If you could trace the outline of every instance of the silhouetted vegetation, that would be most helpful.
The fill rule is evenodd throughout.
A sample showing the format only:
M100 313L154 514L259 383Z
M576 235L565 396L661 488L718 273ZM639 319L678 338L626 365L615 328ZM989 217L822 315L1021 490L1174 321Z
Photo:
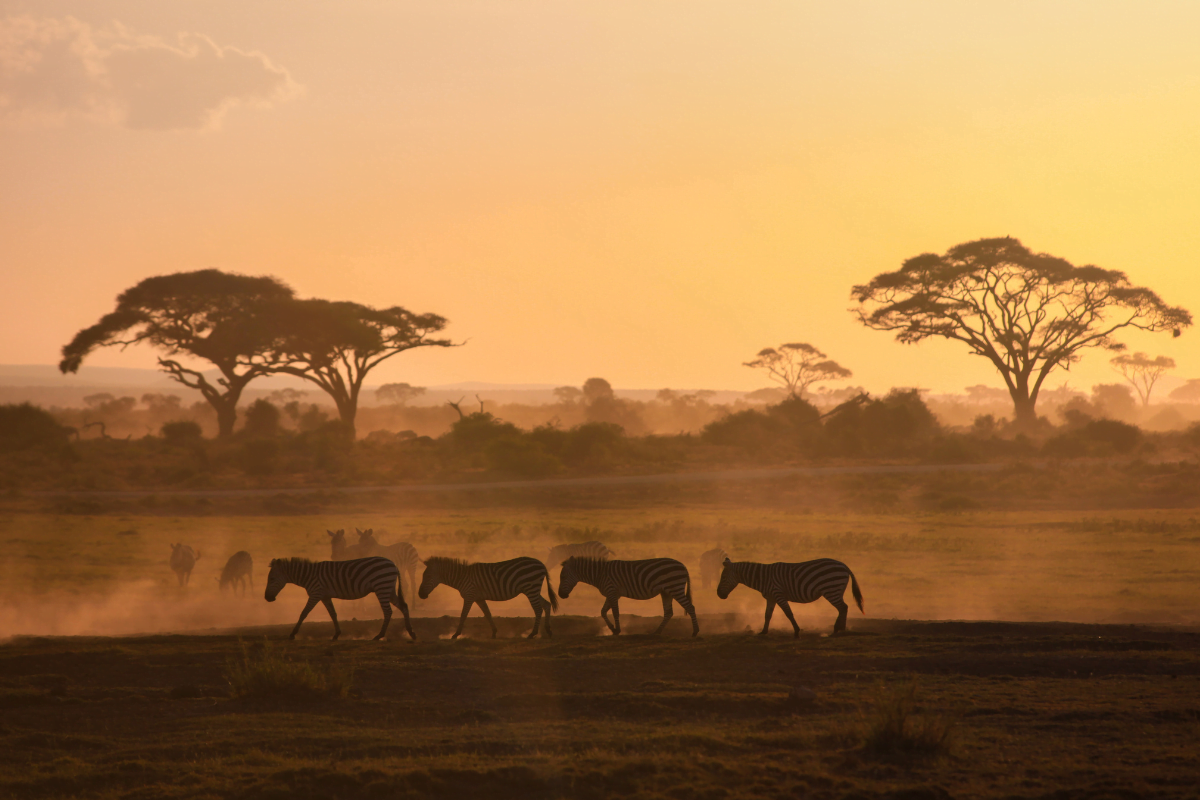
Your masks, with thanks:
M10 452L35 448L51 448L64 445L68 442L68 431L50 413L29 403L0 405L0 452Z

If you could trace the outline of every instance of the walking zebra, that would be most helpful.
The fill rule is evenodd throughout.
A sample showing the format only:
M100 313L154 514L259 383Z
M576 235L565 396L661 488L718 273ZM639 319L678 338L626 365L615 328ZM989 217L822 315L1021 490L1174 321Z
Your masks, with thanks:
M414 546L406 542L399 542L389 545L382 545L376 540L373 529L361 530L356 528L359 538L359 546L367 549L366 555L386 557L393 561L405 577L409 592L408 602L415 602L416 575L418 570L423 564Z
M171 569L176 573L180 586L186 586L190 580L190 575L194 568L195 563L201 556L200 551L195 551L190 546L181 544L172 544L172 553L169 564Z
M267 602L273 602L286 584L291 583L304 587L308 593L308 600L289 638L294 639L301 624L318 602L324 603L334 625L335 633L332 640L337 640L341 633L332 599L358 599L374 592L383 612L383 625L375 640L381 639L386 634L392 615L391 604L400 609L404 617L405 627L412 639L416 638L411 627L408 608L403 599L399 573L395 565L386 558L370 557L345 561L329 561L315 562L301 558L273 559L270 564L265 595Z
M253 588L252 575L253 564L251 556L247 551L239 551L229 558L219 579L219 588L222 594L228 584L236 595L239 584L242 590L242 596L245 596L247 589L247 582L249 582L249 588Z
M780 606L793 626L795 638L799 638L799 629L788 602L810 603L823 596L839 611L834 629L835 633L845 630L848 608L843 599L848 578L853 596L861 612L863 611L862 596L855 576L844 563L831 559L823 558L799 563L780 562L769 564L725 560L717 594L722 599L726 599L739 582L762 593L767 600L764 627L759 635L767 634L775 605Z
M726 552L720 548L715 548L703 553L700 557L700 569L703 588L707 590L711 584L719 580L723 567L723 562L729 558Z
M545 563L552 568L570 557L582 557L605 560L611 559L616 555L600 541L591 541L589 542L557 545L551 548Z
M600 614L615 636L620 634L620 626L618 602L620 597L643 600L660 595L663 603L663 620L654 634L660 634L673 615L672 599L678 602L691 618L694 636L698 635L699 628L690 592L690 577L686 567L675 559L663 558L629 561L608 561L592 558L572 557L563 562L560 579L559 596L565 599L580 581L597 587L606 600ZM607 611L612 608L614 622L608 622Z
M522 593L526 595L535 613L534 627L528 638L538 635L543 609L546 614L545 627L546 635L552 637L550 622L550 609L558 609L558 600L553 590L545 564L531 557L521 557L503 562L471 563L458 559L434 556L426 560L424 573L418 595L422 599L426 599L434 588L443 583L458 590L464 602L458 627L452 638L457 638L462 632L465 621L473 604L478 604L492 629L492 638L496 638L497 630L486 601L491 600L509 600ZM542 598L539 590L544 579L550 600Z

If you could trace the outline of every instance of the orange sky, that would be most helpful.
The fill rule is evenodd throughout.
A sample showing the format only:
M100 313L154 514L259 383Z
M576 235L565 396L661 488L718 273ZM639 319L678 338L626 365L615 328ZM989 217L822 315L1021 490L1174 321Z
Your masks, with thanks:
M742 365L760 348L786 341L811 341L856 373L853 381L879 391L898 384L949 390L1000 378L951 342L904 347L858 325L848 312L850 287L919 253L986 236L1014 235L1034 249L1119 270L1200 316L1200 5L1192 3L966 3L441 2L59 2L0 2L0 363L55 363L62 343L110 309L117 293L149 275L208 267L281 277L303 294L443 313L466 348L400 355L373 381L575 383L596 375L627 388L756 388L766 382ZM1129 336L1130 346L1178 360L1177 377L1200 377L1200 330L1179 338ZM1093 354L1064 377L1078 388L1115 379L1103 354ZM84 365L153 367L150 349L99 352Z

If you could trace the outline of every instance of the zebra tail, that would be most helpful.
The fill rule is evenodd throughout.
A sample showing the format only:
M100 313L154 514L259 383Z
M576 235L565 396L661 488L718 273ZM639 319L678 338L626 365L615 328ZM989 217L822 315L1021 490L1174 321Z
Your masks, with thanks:
M850 572L852 593L854 598L861 613L865 614L863 607L863 597L856 579L852 571Z
M558 611L558 599L552 587L550 576L547 571L545 576L546 586L549 596L551 607L554 611Z

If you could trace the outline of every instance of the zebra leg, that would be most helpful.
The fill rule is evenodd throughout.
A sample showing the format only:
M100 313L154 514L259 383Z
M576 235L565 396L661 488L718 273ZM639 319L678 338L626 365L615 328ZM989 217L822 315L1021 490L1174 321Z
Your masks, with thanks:
M399 608L403 615L406 629L412 640L416 640L415 634L411 628L409 610L408 606L405 602L403 596L392 596L391 602Z
M693 637L697 636L699 632L699 628L696 614L694 606L689 597L685 594L681 598L677 598L677 600L691 618L693 629Z
M392 617L391 606L391 599L383 597L380 593L376 593L376 597L383 611L383 623L380 631L374 639L376 642L385 636Z
M474 603L474 601L464 599L464 603L458 628L451 638L456 640L462 632L465 622L471 607Z
M655 630L654 635L660 634L666 626L669 621L673 616L672 600L671 595L665 592L661 595L664 610L663 619L659 627Z
M326 608L334 625L335 633L332 639L335 642L340 636L340 628L331 598L325 597L327 598L322 598L322 602Z
M788 602L785 600L779 603L779 606L793 626L795 639L799 639L800 629L795 619L792 611Z
M535 620L533 629L527 638L532 638L536 637L540 628L543 607L542 606L542 600L540 596L540 584L539 586L539 593L528 594L527 597L535 614ZM549 627L548 620L549 614L547 611L547 630Z
M305 606L300 615L299 619L289 637L293 641L303 621L316 605L318 601L318 598L310 596Z
M774 600L768 598L765 615L764 627L759 635L766 635L768 632L770 623L776 604Z
M619 629L615 628L613 624L609 619L607 615L609 610L614 604L612 600L606 598L606 601L602 607L601 614L602 618L611 631L615 635L619 634ZM614 616L617 614L614 610Z
M538 600L542 605L545 614L545 618L544 622L545 626L545 635L548 637L553 638L553 634L551 630L551 625L550 621L551 615L551 606L548 600L541 597L539 592Z
M840 597L837 602L833 604L839 613L835 624L834 633L843 632L846 628L847 615L848 611L848 607Z
M485 601L481 599L476 601L483 613L492 630L492 639L497 638L497 628L492 618L490 610Z

